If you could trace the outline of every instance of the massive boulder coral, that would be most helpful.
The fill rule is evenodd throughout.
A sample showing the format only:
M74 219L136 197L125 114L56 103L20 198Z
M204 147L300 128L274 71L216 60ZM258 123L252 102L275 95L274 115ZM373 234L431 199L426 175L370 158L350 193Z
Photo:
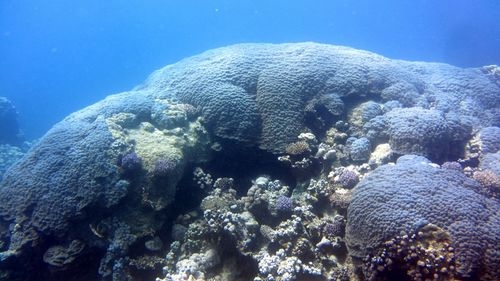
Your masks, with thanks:
M423 232L422 229L431 224L445 232L449 237L449 247L453 248L455 262L454 269L457 278L474 278L482 280L498 280L500 276L498 267L500 238L498 228L500 221L500 206L495 199L485 197L476 191L480 189L479 183L454 170L440 168L421 156L402 156L395 165L384 165L375 170L358 184L353 191L352 200L348 208L346 238L350 255L362 260L389 250L387 241L406 239L413 234ZM392 264L405 262L392 260ZM442 270L447 274L450 268L446 268ZM405 233L408 237L402 238L401 233ZM367 276L374 273L367 271Z
M481 130L478 135L478 140L480 148L481 153L483 154L490 153L494 153L500 150L500 127L486 127Z
M272 152L282 152L308 124L306 118L312 107L323 113L322 122L337 120L343 111L344 103L354 104L368 98L381 98L384 102L398 100L402 105L412 106L416 105L426 108L469 116L475 125L492 125L500 123L500 102L498 85L479 69L463 69L444 64L419 63L391 60L375 54L344 47L310 43L293 44L243 44L212 50L161 69L153 73L145 83L136 89L150 92L159 97L174 96L185 102L201 107L208 124L217 136L259 146ZM324 101L324 110L318 110L318 100Z
M375 117L364 125L364 129L368 137L375 141L384 143L388 141L393 151L401 155L408 154L416 154L425 156L435 160L441 160L449 158L459 158L464 151L465 142L469 139L471 132L470 122L463 120L454 114L445 114L441 111L433 109L425 109L417 107L410 108L397 108L390 111L382 116Z
M499 151L495 153L489 153L484 156L481 160L479 167L486 170L490 170L494 172L499 176L500 176L500 151Z
M45 243L68 244L67 238L78 239L89 247L101 248L110 240L108 251L101 264L101 274L105 276L111 274L118 260L126 254L128 247L138 239L152 234L160 228L163 222L156 212L162 210L172 202L184 166L189 161L203 161L208 140L204 129L197 120L186 120L184 127L167 128L159 124L153 112L164 111L163 115L168 115L172 107L176 108L177 104L168 100L152 99L135 91L109 97L101 102L73 114L52 128L24 159L6 173L0 189L0 224L10 230L5 236L9 242L1 248L0 259L13 263L23 263L28 253L51 246ZM131 178L120 158L134 150L143 163L139 172ZM167 158L175 160L168 178L158 178L154 172L156 161ZM21 278L26 279L32 278L29 274ZM194 158L191 153L196 153L198 157Z
M500 127L493 126L491 127L487 127L483 128L472 138L468 144L468 157L471 158L476 157L480 158L489 153L497 153L500 149Z
M97 270L103 279L133 280L134 269L161 266L162 240L170 239L162 226L172 223L169 208L184 204L173 200L185 186L179 185L186 167L207 160L211 146L215 150L240 151L248 148L257 155L281 154L295 142L298 134L324 136L327 129L332 128L328 146L323 146L314 162L325 160L324 172L333 161L350 161L345 140L351 137L364 141L350 153L360 164L369 160L370 152L384 144L361 129L367 124L374 124L375 133L398 140L390 144L400 153L417 152L398 148L414 147L415 141L411 137L437 136L440 141L451 140L458 145L468 141L470 128L500 125L500 103L498 83L485 69L463 69L443 64L416 63L393 60L368 52L338 46L310 43L292 44L243 44L212 50L165 67L153 73L144 84L129 92L114 95L69 116L52 128L31 151L8 171L0 185L0 274L14 280L33 280L39 277L19 269L24 267L42 269L42 278L48 279L58 272L62 279L78 268ZM426 117L441 131L417 126L425 134L414 135L411 125L404 132L396 129L401 116L416 111ZM293 158L295 167L311 167L313 148L302 151L310 156ZM350 191L338 194L334 201L345 208L350 200ZM419 139L424 148L422 154L438 158L447 156L427 150L429 143ZM293 245L307 245L307 238L295 237L286 243ZM292 270L297 258L286 255L287 268ZM75 240L79 241L78 251L63 252ZM305 182L315 173L308 171L296 177ZM215 263L213 251L199 255ZM305 273L317 272L319 265L312 270L307 264L302 267ZM291 215L271 212L270 220ZM316 216L304 205L304 217ZM43 264L43 254L47 257L56 257L56 263L49 259ZM420 106L420 109L397 109L404 106ZM323 205L328 206L328 196L324 196ZM442 139L437 131L445 134Z

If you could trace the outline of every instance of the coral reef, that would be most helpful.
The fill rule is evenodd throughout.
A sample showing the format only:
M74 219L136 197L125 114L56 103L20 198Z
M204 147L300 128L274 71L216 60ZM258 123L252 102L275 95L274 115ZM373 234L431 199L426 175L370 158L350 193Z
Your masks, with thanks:
M63 267L68 264L72 263L76 258L85 248L85 244L81 241L77 240L72 240L69 245L65 246L58 245L50 247L43 255L43 261L48 264L55 267Z
M3 176L9 167L10 167L17 161L23 157L25 153L25 151L19 147L10 145L8 144L0 144L0 181L2 180Z
M4 258L13 264L26 263L31 254L24 249L35 241L39 241L36 247L48 248L69 243L68 238L77 239L87 245L91 252L100 249L106 253L102 259L100 272L103 277L119 276L117 280L129 280L126 257L130 246L143 237L153 235L163 224L161 216L156 213L167 207L174 199L176 188L184 166L193 153L197 155L196 161L202 161L208 157L207 151L208 135L197 119L184 126L168 130L158 126L152 118L150 109L154 103L142 96L132 92L109 97L100 103L73 114L50 130L42 140L34 146L28 155L10 169L4 177L0 194L1 201L0 214L4 223L20 226L6 234L6 239L18 241L7 243L3 250ZM169 177L161 181L154 180L155 162L168 156L176 160L175 172L169 165ZM167 104L173 102L157 99L156 103ZM22 279L34 278L27 273ZM30 194L40 194L44 196L34 196Z
M367 138L363 137L364 138L355 139L350 142L349 147L350 156L353 161L362 162L366 161L370 158L371 150L371 144L369 140Z
M478 161L485 155L498 152L500 149L500 127L486 127L477 132L471 140L467 143L466 150L466 158L470 161Z
M403 233L385 242L377 254L366 257L365 272L369 280L397 280L406 276L413 280L455 280L456 268L454 249L451 245L451 238L449 234L433 224L427 224L419 229L414 233L407 234Z
M170 159L166 158L163 158L159 159L155 162L153 172L154 176L160 178L165 177L171 175L178 165L175 160Z
M18 113L11 101L4 97L0 97L0 145L7 144L19 146L23 141L23 135L19 128L18 119Z
M251 280L258 281L343 280L499 280L499 205L498 201L500 101L497 66L463 69L451 65L391 60L372 53L343 47L311 43L289 44L241 44L209 51L155 71L145 82L132 91L113 95L62 120L24 155L9 144L0 144L0 172L12 163L0 184L0 280L107 280L112 281L165 280ZM12 106L1 99L8 112L12 116Z
M285 151L287 154L294 155L301 155L306 154L311 152L310 147L308 143L304 141L299 141L290 144L287 146Z
M140 170L142 167L142 160L136 153L132 152L126 154L122 157L120 165L127 172L132 172Z
M209 51L194 57L166 67L153 73L143 85L136 89L151 92L160 97L174 96L185 102L200 108L208 123L208 127L218 136L257 145L269 151L282 152L305 128L307 116L312 112L319 117L321 123L332 124L344 111L345 99L380 97L386 102L395 100L406 106L418 106L428 109L432 106L434 110L470 116L474 124L486 126L496 124L499 113L498 85L479 69L462 69L443 64L416 63L392 60L370 53L349 48L311 43L293 44L240 44ZM371 106L361 114L363 121L380 113L380 106ZM318 108L319 101L325 109Z
M341 215L328 213L329 206L319 203L328 194L326 181L317 182L312 179L306 192L296 193L289 198L289 187L259 176L245 196L238 198L232 185L226 189L216 187L202 200L201 209L203 216L187 222L183 221L182 216L177 219L177 223L186 223L184 235L175 235L180 239L173 242L167 255L166 278L158 280L315 280L326 280L335 276L341 280L347 280L352 268L346 261L347 253L343 239L346 219ZM314 205L321 209L319 214L312 211ZM296 207L292 206L292 200L303 203ZM244 270L236 265L245 264ZM282 216L282 212L291 212L286 216ZM225 178L219 178L216 183Z
M403 106L407 107L420 106L424 106L427 102L424 95L421 95L420 91L416 88L420 85L415 85L406 81L395 83L388 87L382 90L381 97L385 100L392 101L396 101L400 102Z
M460 157L463 152L463 148L470 134L470 127L465 121L457 120L450 115L446 115L441 111L433 109L415 108L407 108L395 109L379 117L374 118L364 125L364 129L368 137L377 142L384 142L388 141L392 150L400 155L409 154L415 154L425 156L437 161L443 159Z
M395 165L385 165L378 168L360 182L353 191L352 200L348 208L346 238L349 254L362 260L380 250L384 242L393 239L402 232L410 234L418 232L421 227L430 223L449 233L451 245L454 249L457 277L464 278L475 276L484 280L494 280L499 278L500 274L495 268L498 260L495 251L499 250L500 234L494 230L498 228L500 206L496 200L485 197L475 191L481 189L478 183L462 174L452 170L439 168L431 164L427 159L417 156L402 156Z
M383 110L381 105L377 103L372 101L368 101L360 104L353 108L347 119L350 124L358 129L363 127L364 124L375 117L383 114Z
M493 153L489 153L483 156L479 164L479 168L483 169L484 170L489 170L493 171L496 175L500 176L500 150L499 152Z
M279 212L284 213L288 213L292 211L293 209L293 200L290 198L286 196L281 195L276 199L275 206L276 210Z
M476 145L480 146L480 150L482 154L490 153L494 153L500 150L500 127L488 127L481 129L478 134L478 144Z
M496 83L500 86L500 67L496 65L488 65L490 66L485 66L481 68L481 71L487 75Z
M441 166L442 168L452 170L458 171L462 171L463 169L460 163L456 162L457 161L453 161L451 162L444 162Z
M473 173L473 178L481 184L483 188L485 193L493 197L497 197L500 193L500 176L496 174L491 170L478 170Z
M8 168L11 166L24 155L29 148L30 143L24 141L24 137L19 127L18 120L18 113L11 101L4 97L0 97L0 182Z
M335 182L341 185L341 187L349 189L354 187L359 181L359 176L356 172L346 169L341 172L341 174L335 180Z

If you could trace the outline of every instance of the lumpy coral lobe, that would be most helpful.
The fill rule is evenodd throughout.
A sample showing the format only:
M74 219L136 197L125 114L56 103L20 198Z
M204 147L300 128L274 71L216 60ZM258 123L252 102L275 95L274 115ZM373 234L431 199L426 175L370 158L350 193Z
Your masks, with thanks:
M385 102L395 102L407 106L433 107L437 113L450 111L469 116L483 125L496 124L499 106L498 87L477 69L462 69L442 64L415 63L391 60L378 55L349 48L311 43L293 44L243 44L212 50L156 71L139 89L149 91L158 97L174 96L182 101L201 107L208 126L217 136L255 145L272 152L282 152L305 127L318 128L318 124L306 124L308 113L327 123L336 120L344 114L344 103L351 104L374 97ZM317 108L320 101L323 109ZM366 122L374 116L367 116Z
M47 136L21 163L6 174L0 196L3 203L0 209L1 213L5 218L13 219L19 214L29 212L32 216L32 225L41 230L50 233L66 230L67 220L81 213L85 207L94 203L99 204L96 194L102 193L101 200L106 201L106 191L113 187L107 186L118 181L118 171L103 152L108 149L113 140L103 119L100 118L91 123L74 121L75 122L60 124L53 128ZM31 176L21 176L25 172Z
M402 232L413 233L426 224L434 224L448 232L451 236L456 255L457 271L460 277L481 276L490 280L498 280L500 272L496 268L498 264L498 256L494 253L499 251L500 235L498 231L499 213L500 209L497 201L475 192L479 187L478 183L453 170L438 168L422 157L414 156L402 156L396 165L386 165L378 168L357 185L354 190L352 200L348 209L347 240L350 254L361 259L383 247L382 243L394 238Z
M346 165L354 160L361 178L373 167L368 163L374 154L382 159L375 166L386 163L393 154L416 153L437 161L456 160L471 131L486 126L499 126L499 86L479 69L462 69L442 64L416 63L393 60L371 53L350 48L310 43L294 44L243 44L212 50L158 70L141 86L130 92L114 95L70 116L58 124L21 160L11 168L0 187L0 259L46 268L42 263L42 253L49 248L48 257L65 255L74 238L85 244L84 250L72 252L69 259L61 260L71 268L81 268L76 262L92 249L100 252L94 259L102 259L99 271L104 279L126 280L139 262L128 259L148 251L156 251L162 246L140 246L145 241L166 241L163 226L172 223L169 211L185 203L175 199L176 191L186 187L181 180L186 169L208 160L209 152L232 151L240 153L244 144L267 151L251 150L275 160L273 153L288 153L282 160L290 162L291 172L299 181L308 180L317 167L328 173L332 163ZM489 271L493 277L499 276L494 269L498 247L498 203L472 191L479 188L478 183L459 174L459 170L433 168L424 157L411 164L404 157L394 166L384 166L358 185L349 213L348 240L353 256L361 257L390 239L406 241L404 237L397 237L402 230L412 232L428 222L451 234L463 276ZM351 199L351 188L358 182L358 174L335 174L334 194L324 179L313 180L304 198L312 203L297 202L295 194L284 187L281 207L276 206L278 182L255 183L260 188L266 186L275 194L267 200L270 226L277 219L291 219L283 227L306 224L312 213L310 204L331 205L343 214ZM237 251L248 251L259 236L256 223L239 204L228 204L232 211L241 213L241 221L227 227L235 235ZM480 168L497 172L499 159L495 144L498 129L483 130L478 141ZM215 181L201 170L194 174L205 190L210 186L221 189L219 196L225 200L231 185L227 180ZM291 228L294 239L289 241L306 258L316 253L303 250L312 247L305 237L305 229L299 234ZM271 193L251 187L247 195L256 203L259 195ZM294 271L298 257L280 256L288 264L285 269ZM330 127L329 144L317 144ZM303 268L318 276L321 260L314 269L305 264ZM250 212L263 206L251 203ZM219 209L206 214L217 218ZM325 197L316 202L314 193ZM491 174L475 173L482 179ZM204 205L221 201L206 200ZM293 216L298 211L304 219ZM301 135L314 137L301 140ZM318 224L315 229L327 229Z

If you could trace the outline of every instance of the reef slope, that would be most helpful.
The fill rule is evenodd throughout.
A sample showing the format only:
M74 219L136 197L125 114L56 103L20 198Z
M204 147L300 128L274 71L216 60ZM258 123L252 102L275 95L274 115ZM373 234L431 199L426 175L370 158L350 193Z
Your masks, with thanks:
M29 152L6 173L0 187L0 280L151 280L162 275L167 280L308 280L393 279L403 275L411 280L422 278L463 279L478 277L493 280L500 278L498 198L498 146L500 118L500 69L495 66L465 69L445 64L392 60L376 54L346 47L312 43L289 44L242 44L211 50L155 71L144 83L131 91L114 95L72 114L53 127ZM411 244L422 249L408 264L400 264L406 257L391 252L387 245L392 242ZM272 164L268 175L248 181L246 176L259 171L259 164L227 156L240 154L266 158L264 162ZM420 259L438 253L444 255L440 270L423 270ZM240 172L225 172L215 164L224 162L228 166L238 166ZM202 203L190 213L182 215L182 206ZM389 262L382 257L384 249L393 255ZM246 270L238 272L240 264L247 264ZM196 166L203 166L213 177Z

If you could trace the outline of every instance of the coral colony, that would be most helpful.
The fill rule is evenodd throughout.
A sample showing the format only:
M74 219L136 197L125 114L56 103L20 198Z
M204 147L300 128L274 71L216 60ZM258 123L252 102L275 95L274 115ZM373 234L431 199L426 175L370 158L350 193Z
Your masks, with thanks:
M442 64L393 60L368 52L345 47L311 43L287 44L243 44L212 50L157 70L134 91L117 94L73 114L54 126L29 152L16 150L19 140L16 118L0 121L10 132L0 138L0 169L5 161L18 161L3 174L0 191L0 280L155 280L159 281L210 280L296 281L309 280L500 280L500 205L498 197L500 187L500 68L496 66L468 69ZM11 104L0 98L0 116L14 116Z

